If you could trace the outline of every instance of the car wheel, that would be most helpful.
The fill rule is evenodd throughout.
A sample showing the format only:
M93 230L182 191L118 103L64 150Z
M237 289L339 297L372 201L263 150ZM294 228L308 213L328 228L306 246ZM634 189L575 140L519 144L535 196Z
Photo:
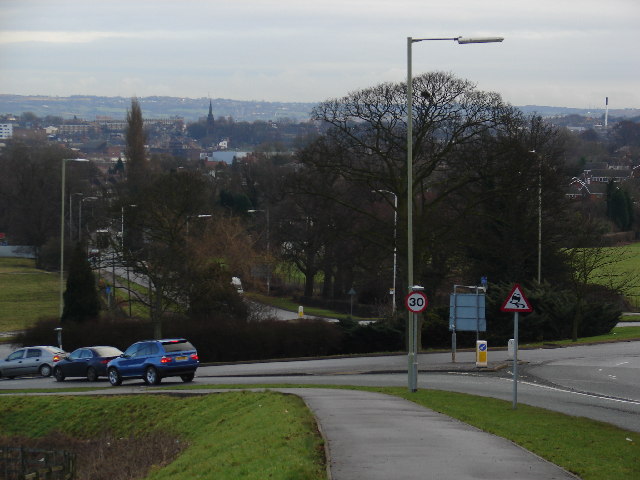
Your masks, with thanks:
M44 364L40 366L39 371L40 375L44 377L48 377L51 376L52 372L51 366L48 365L48 364Z
M56 381L61 382L65 380L65 376L62 371L61 368L55 368L53 372L54 378L55 376Z
M191 382L194 378L195 374L193 373L189 374L184 374L180 376L183 382Z
M144 378L145 383L149 385L157 385L160 383L161 379L155 367L151 366L150 366L146 368Z
M87 370L86 376L88 381L93 382L97 381L98 377L97 372L94 367L89 367Z
M121 385L122 381L122 378L117 369L112 367L108 371L108 378L112 386L117 386Z

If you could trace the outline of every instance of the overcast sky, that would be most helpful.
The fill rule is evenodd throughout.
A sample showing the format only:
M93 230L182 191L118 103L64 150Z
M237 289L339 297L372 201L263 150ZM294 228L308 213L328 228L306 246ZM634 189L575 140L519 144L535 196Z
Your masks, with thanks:
M426 42L413 44L413 75L435 70L447 71L476 83L480 89L499 92L512 105L544 105L602 109L607 95L610 108L640 108L640 0L157 0L0 0L0 94L69 96L75 94L134 97L160 96L204 97L249 100L318 102L384 82L406 82L407 37L504 36L504 43L460 45L452 41Z

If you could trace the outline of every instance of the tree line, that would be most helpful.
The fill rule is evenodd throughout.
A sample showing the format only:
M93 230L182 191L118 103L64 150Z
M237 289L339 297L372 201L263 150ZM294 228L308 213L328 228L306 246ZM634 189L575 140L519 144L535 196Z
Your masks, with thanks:
M264 150L210 173L197 161L178 168L164 157L147 155L141 107L134 98L127 116L124 177L96 187L96 165L68 163L67 195L95 196L99 200L79 228L108 231L107 250L125 266L149 279L150 290L135 295L150 306L157 336L165 318L175 315L196 319L215 317L217 322L248 322L252 315L230 284L231 276L240 276L250 289L297 297L344 309L356 291L356 303L368 305L372 316L387 317L390 325L401 320L403 292L407 292L408 211L413 217L414 281L424 287L434 307L446 305L453 284L477 285L481 277L488 277L490 288L516 282L538 287L549 284L548 295L561 292L579 306L562 320L574 326L572 335L578 335L589 304L620 294L624 285L612 285L605 296L601 289L589 288L578 252L588 256L587 247L601 248L602 234L613 226L605 214L593 215L593 202L567 199L566 186L585 158L600 154L596 141L567 133L534 115L525 115L495 93L479 91L473 83L439 71L414 77L412 197L408 198L406 84L384 83L320 103L313 111L313 132L306 132L293 156L283 156ZM78 154L45 143L13 141L0 154L3 211L0 226L15 241L34 246L40 267L56 268L61 162ZM297 293L287 281L287 272L304 277L304 287ZM629 215L627 196L618 201L612 192L608 213L620 211L621 202ZM390 286L396 284L397 313L392 315Z

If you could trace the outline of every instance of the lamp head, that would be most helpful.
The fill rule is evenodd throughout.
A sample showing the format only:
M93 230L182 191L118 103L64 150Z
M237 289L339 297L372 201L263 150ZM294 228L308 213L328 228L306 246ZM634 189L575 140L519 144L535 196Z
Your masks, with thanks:
M502 37L464 37L460 36L455 40L460 44L483 43L500 43L505 39Z

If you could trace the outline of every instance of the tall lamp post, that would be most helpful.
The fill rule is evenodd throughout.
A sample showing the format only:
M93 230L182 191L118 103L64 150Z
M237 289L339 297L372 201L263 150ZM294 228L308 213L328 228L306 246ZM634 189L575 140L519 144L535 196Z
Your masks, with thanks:
M397 194L388 190L374 190L374 192L387 193L393 195L394 199L394 231L393 238L394 242L393 255L393 271L392 294L392 315L395 316L396 310L396 289L397 255L397 215L398 199Z
M504 41L504 37L460 37L434 38L417 38L407 37L407 254L408 288L409 294L412 290L414 281L413 276L413 180L413 155L412 151L413 143L413 120L412 116L413 100L412 71L412 44L424 41L453 41L459 44L486 43L495 43ZM408 389L413 392L417 391L417 340L418 334L417 315L409 315L408 336Z
M64 233L65 189L66 163L71 161L78 162L89 162L87 159L76 158L74 159L62 159L61 193L60 238L60 263L59 308L60 319L62 317L64 302L63 296L64 286Z
M267 256L270 262L270 222L269 207L265 210L261 210L251 209L246 211L249 213L265 212L266 214L267 229L266 233L267 239ZM271 295L270 294L271 274L271 265L268 265L267 274L267 296Z
M537 283L540 284L541 282L541 269L542 247L542 158L538 155L538 253L537 276ZM530 153L536 155L536 150L531 150Z
M132 317L131 292L130 275L129 264L129 260L127 257L125 263L124 261L126 271L127 279L127 289L128 299L129 317ZM121 236L120 240L121 254L121 258L124 258L124 213L125 207L124 204L121 208ZM138 207L134 203L127 206L133 208Z
M82 240L82 204L86 201L93 201L98 200L98 197L92 197L83 197L79 203L78 224L78 241L81 242Z
M77 192L79 193L74 193L69 195L69 236L71 241L73 241L73 223L72 204L73 196L77 195L81 197L83 196L83 193ZM81 204L82 198L80 198L79 204Z

